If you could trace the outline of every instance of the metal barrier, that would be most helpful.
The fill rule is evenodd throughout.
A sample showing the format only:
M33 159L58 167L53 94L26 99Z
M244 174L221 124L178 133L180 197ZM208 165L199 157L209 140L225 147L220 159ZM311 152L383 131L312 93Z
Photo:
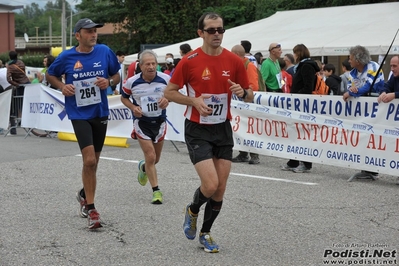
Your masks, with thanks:
M4 136L6 137L9 134L15 135L16 133L17 128L20 127L21 123L21 119L23 102L23 95L16 95L18 90L14 89L13 89L11 105L10 112L10 126Z
M10 134L12 135L16 135L17 133L17 128L21 128L21 120L22 114L24 87L21 87L17 88L13 88L11 104L10 111L10 126L4 136L5 137ZM25 132L28 130L24 128Z

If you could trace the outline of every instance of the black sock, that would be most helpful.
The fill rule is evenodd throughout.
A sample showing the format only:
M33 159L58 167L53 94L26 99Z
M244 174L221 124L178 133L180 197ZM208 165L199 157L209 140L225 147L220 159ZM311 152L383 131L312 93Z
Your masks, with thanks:
M205 207L204 220L201 231L202 233L205 232L210 232L211 228L221 209L223 201L218 202L211 199L210 199Z
M88 204L87 203L86 208L89 212L89 210L95 209L94 203L92 204Z
M195 192L193 199L193 201L190 206L190 209L193 214L198 214L201 206L208 201L209 198L206 198L202 193L199 187Z
M154 186L156 187L152 187L153 192L160 190L158 186Z
M82 188L79 193L81 197L85 199L86 198L84 188Z
M145 172L145 164L146 163L142 164L142 171Z

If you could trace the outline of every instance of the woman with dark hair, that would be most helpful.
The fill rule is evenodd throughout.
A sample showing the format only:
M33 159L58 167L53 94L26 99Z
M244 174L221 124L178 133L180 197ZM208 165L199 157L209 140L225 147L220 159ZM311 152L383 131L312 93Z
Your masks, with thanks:
M38 75L40 83L41 83L46 86L49 86L49 84L46 79L45 76L46 73L49 66L54 62L55 58L54 56L50 55L45 55L43 61L43 63L44 67L40 73L37 73L40 75Z
M261 65L263 60L263 54L260 52L258 52L254 54L254 56L257 62L258 66L259 69Z
M314 87L316 77L316 73L320 71L320 69L316 62L310 58L310 53L307 47L303 44L297 44L293 49L294 58L297 65L295 66L293 80L291 89L291 93L308 94L312 94ZM289 160L286 165L282 167L282 170L292 171L296 173L300 173L307 172L312 168L312 162L301 162L297 160Z

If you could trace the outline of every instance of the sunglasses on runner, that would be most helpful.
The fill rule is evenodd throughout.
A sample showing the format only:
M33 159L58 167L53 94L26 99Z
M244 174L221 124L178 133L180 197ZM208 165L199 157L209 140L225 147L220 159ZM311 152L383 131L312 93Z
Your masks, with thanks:
M219 28L215 28L203 29L203 31L205 31L210 34L215 34L217 31L219 34L223 34L225 31L225 29L221 27L217 27Z

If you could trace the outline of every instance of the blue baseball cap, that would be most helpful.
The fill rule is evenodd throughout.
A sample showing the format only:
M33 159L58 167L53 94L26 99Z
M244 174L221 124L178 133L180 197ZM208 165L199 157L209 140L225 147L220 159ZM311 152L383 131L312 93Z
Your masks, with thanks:
M82 18L84 19L80 19L75 25L74 30L75 33L79 31L83 28L85 29L94 28L99 28L103 27L103 24L94 23L91 19L87 18Z

